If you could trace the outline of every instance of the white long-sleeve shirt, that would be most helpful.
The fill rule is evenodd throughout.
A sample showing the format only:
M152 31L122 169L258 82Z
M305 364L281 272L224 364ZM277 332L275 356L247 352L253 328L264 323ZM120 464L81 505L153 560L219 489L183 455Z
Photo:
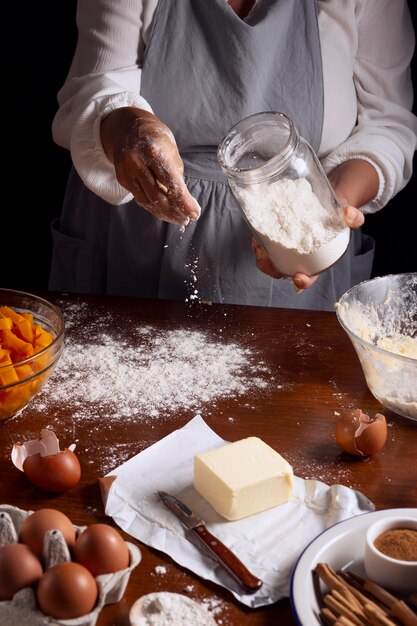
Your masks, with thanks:
M326 173L347 159L360 158L369 161L375 168L379 177L378 195L362 209L365 213L377 211L405 186L411 177L413 156L417 145L417 118L411 113L413 98L410 65L416 41L406 0L318 0L317 5L322 57L324 89L324 118L321 144L318 155ZM87 187L111 204L122 204L132 199L132 195L118 183L113 166L105 155L100 139L100 122L114 108L131 105L153 111L140 94L143 55L158 0L78 0L77 14L78 40L72 64L67 79L58 94L59 108L53 121L53 138L57 144L70 149L73 163Z

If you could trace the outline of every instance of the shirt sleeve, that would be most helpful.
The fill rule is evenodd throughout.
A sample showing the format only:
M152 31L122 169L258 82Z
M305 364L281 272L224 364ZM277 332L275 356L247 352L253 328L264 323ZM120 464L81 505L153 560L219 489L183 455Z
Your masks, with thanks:
M59 107L52 123L53 139L57 144L70 150L74 167L88 188L111 204L122 204L133 198L117 181L114 168L104 152L100 138L100 121L111 111L122 106L135 106L152 111L148 102L140 95L141 73L144 46L143 33L149 7L146 1L128 0L78 0L76 20L77 18L78 38L75 53L66 81L57 96Z
M412 174L413 157L417 143L417 117L412 113L413 91L410 65L414 50L415 38L411 18L406 0L358 0L357 5L357 28L358 40L354 70L354 79L357 96L357 122L349 138L327 155L321 163L327 173L341 163L349 159L359 158L367 160L375 167L380 181L378 194L370 203L361 208L366 213L375 212L387 204L389 200L407 184Z

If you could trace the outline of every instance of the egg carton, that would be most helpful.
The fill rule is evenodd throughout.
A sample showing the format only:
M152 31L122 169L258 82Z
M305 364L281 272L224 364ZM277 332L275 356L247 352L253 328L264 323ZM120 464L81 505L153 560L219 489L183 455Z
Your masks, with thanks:
M98 599L94 610L87 614L77 618L69 619L61 619L53 618L42 613L38 608L35 593L32 588L24 588L17 592L10 601L0 601L0 626L15 626L23 624L30 624L30 626L95 626L102 608L106 605L119 602L124 594L132 571L139 563L141 559L141 553L138 547L132 543L125 541L130 557L129 567L111 574L100 575L95 578L98 588ZM27 511L11 505L0 505L0 546L18 541L20 528L23 522L33 511ZM71 560L68 548L61 532L57 530L47 532L44 539L44 550L43 554L46 568L53 566L57 563ZM77 533L82 531L87 527L73 525Z

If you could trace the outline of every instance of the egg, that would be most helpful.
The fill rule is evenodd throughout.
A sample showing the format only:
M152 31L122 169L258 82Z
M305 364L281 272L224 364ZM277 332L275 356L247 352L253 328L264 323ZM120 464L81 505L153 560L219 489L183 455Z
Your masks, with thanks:
M75 443L61 451L58 438L53 430L43 428L39 438L20 443L14 444L12 451L12 462L19 470L24 472L28 479L37 486L50 492L61 493L69 490L79 482L81 475L81 469L79 461L74 452Z
M356 409L351 412L343 414L337 419L336 426L336 439L341 448L352 455L361 456L368 456L377 453L384 447L387 437L387 426L385 417L381 414L377 413L373 419L372 419L360 409Z
M56 564L47 570L40 580L37 589L37 600L42 613L57 619L73 619L88 614L94 609L98 596L98 587L93 575L83 565L73 562L66 562Z
M0 601L11 600L16 592L26 587L34 585L39 581L43 574L43 570L41 562L34 554L28 546L22 543L12 543L0 547Z
M23 463L23 471L29 480L37 486L47 491L61 493L67 491L73 487L79 482L81 475L81 469L79 461L73 451L68 448L55 454L43 456L39 453L28 456Z
M77 562L82 564L90 570L94 576L111 573L127 568L130 560L129 552L126 543L116 529L104 523L99 523L91 525L78 535L74 546L73 553L74 558Z
M19 533L19 541L28 545L36 555L42 556L44 536L47 531L52 530L57 530L61 531L70 550L73 548L76 536L76 531L69 518L63 513L55 509L49 508L44 508L31 513L22 523Z

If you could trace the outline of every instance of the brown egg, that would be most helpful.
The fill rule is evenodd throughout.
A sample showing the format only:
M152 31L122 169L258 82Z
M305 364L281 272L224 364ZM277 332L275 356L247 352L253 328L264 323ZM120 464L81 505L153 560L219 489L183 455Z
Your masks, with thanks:
M353 455L360 456L368 456L376 453L384 447L387 437L387 426L385 417L381 414L377 413L373 419L359 409L350 412L342 415L337 419L336 426L336 440L342 449Z
M74 547L73 552L74 559L89 569L94 576L115 572L128 567L130 558L128 549L126 543L116 529L106 524L97 523L89 526L77 537Z
M82 564L71 562L63 562L55 565L47 570L39 581L37 592L37 598L41 612L56 619L72 619L88 614L94 609L98 596L98 586L93 576Z
M79 482L81 475L81 469L79 461L76 455L69 449L65 449L55 454L43 456L39 453L27 456L23 463L23 471L30 481L39 487L48 491L57 493L64 492L75 486Z
M21 589L36 584L43 574L43 570L41 562L34 554L28 546L21 543L13 543L0 547L0 601L7 600L11 600L14 594Z
M60 530L70 550L74 547L76 534L75 529L70 520L65 514L55 509L47 508L43 508L34 512L27 517L22 524L19 534L19 541L28 545L36 555L41 556L43 549L43 542L45 533L50 530Z

